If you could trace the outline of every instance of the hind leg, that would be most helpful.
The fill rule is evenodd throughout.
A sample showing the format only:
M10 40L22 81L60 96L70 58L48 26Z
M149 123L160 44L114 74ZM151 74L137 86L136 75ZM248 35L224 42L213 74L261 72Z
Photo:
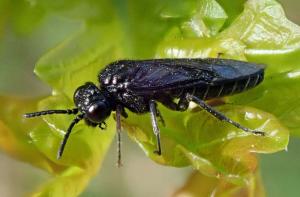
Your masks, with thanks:
M250 128L245 127L238 123L225 116L225 115L211 107L211 106L205 103L206 102L197 97L188 93L187 95L186 93L186 100L188 101L192 101L199 105L202 108L218 119L222 121L223 121L227 122L240 129L246 132L249 132L254 134L263 136L264 134L264 132L250 129Z

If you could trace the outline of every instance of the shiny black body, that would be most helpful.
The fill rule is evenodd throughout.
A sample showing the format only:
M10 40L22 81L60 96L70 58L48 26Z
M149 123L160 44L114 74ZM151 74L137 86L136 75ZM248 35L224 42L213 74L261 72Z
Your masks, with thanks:
M159 102L172 110L183 111L187 109L190 101L193 101L209 113L218 119L229 123L238 128L251 133L260 135L264 135L264 132L249 129L230 119L207 104L203 101L210 99L227 96L245 91L258 85L263 80L264 74L264 66L257 64L234 60L214 58L206 59L162 59L140 60L123 60L114 62L106 66L100 73L98 77L99 85L89 82L77 88L74 94L74 101L76 108L64 110L50 110L25 114L27 118L50 114L78 114L71 123L65 135L60 147L58 154L58 159L62 156L65 146L73 127L83 118L89 126L98 126L103 129L106 126L105 121L110 115L112 111L116 111L116 126L118 137L118 151L119 155L118 164L121 165L121 145L120 141L121 123L121 116L127 118L126 109L139 114L150 112L151 120L153 131L157 139L157 148L155 152L159 155L161 154L160 138L160 133L157 121L158 117L164 122L162 116L157 108L156 102Z
M99 75L100 89L106 93L107 91L114 103L121 103L123 106L136 113L142 113L149 112L149 101L152 99L162 103L173 110L184 110L177 107L173 100L177 98L181 99L185 97L187 92L204 100L226 96L242 92L258 85L263 80L264 74L264 67L256 64L233 60L210 58L212 59L161 59L133 61L131 60L122 60L109 64Z

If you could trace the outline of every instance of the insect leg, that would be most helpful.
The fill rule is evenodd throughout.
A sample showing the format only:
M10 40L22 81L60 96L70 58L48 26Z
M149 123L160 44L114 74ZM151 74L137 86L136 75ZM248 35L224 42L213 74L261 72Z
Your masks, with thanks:
M104 121L100 123L99 122L98 126L101 130L105 130L107 127L106 121L105 123Z
M222 52L218 52L217 55L218 60L220 58L221 58L222 55L223 57L224 53Z
M189 102L191 102L186 98L188 97L185 96L181 97L177 105L177 111L183 111L187 110L188 106L189 106Z
M121 105L117 105L116 110L116 125L117 141L117 151L118 157L117 162L117 166L120 167L122 166L121 149L121 117L122 113L124 110L122 106Z
M153 131L156 137L157 141L157 150L156 150L153 152L159 155L161 155L161 151L160 136L160 132L157 122L157 113L156 104L154 100L150 100L149 105L151 118L151 122L153 127Z
M162 97L158 99L158 101L168 108L172 110L177 110L177 105L173 100L172 98L166 95L162 96Z
M37 112L29 113L24 114L25 119L26 118L30 118L44 115L57 114L76 114L78 113L78 109L76 108L72 109L60 110L49 110Z
M184 111L188 108L189 104L189 102L186 97L185 94L183 97L182 95L178 103L175 103L171 97L165 96L161 98L160 97L158 101L162 103L165 106L172 110L177 111Z
M227 117L223 114L220 112L214 109L209 105L207 104L202 100L197 97L190 94L187 94L186 96L187 100L192 101L196 103L205 110L211 114L215 117L222 121L228 122L229 123L236 127L245 131L245 132L249 132L254 134L264 136L264 132L253 130L243 126Z
M63 140L61 144L57 155L57 159L60 159L63 153L65 146L70 135L72 130L75 125L76 124L81 120L84 118L84 114L79 114L71 123L67 131L64 136Z
M165 128L165 122L163 117L161 113L157 108L156 111L157 109L157 114L156 114L159 119L159 120Z
M125 110L123 106L122 108L121 115L125 118L129 117L128 116L128 115Z

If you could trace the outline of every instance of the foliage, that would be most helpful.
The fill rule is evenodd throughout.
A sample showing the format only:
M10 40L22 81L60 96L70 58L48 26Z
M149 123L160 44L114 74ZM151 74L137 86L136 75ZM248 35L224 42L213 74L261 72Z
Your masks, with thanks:
M37 25L46 13L52 13L74 20L83 22L80 30L41 57L36 66L35 73L45 82L53 88L52 95L39 102L38 110L48 109L71 108L74 89L87 81L97 82L97 73L108 63L118 59L131 59L173 57L217 57L218 53L222 53L222 58L231 58L267 64L266 78L263 84L256 88L243 94L225 98L225 104L216 108L231 118L248 127L265 131L267 137L260 137L245 133L225 123L221 122L197 107L192 108L185 113L173 112L159 105L166 122L166 127L161 126L163 155L160 157L152 153L155 147L155 138L152 132L149 117L130 113L128 119L122 121L130 137L137 142L149 157L160 164L179 167L191 165L198 171L214 180L215 185L225 182L234 188L246 187L248 191L255 189L246 183L257 180L254 176L257 171L257 161L255 153L271 153L286 149L290 132L295 135L299 135L299 97L300 63L298 59L300 42L300 28L286 19L280 5L275 0L240 0L232 2L221 0L159 1L148 0L79 1L29 1L18 7L10 8L16 13L22 12L30 13L29 18L15 17L15 28L29 32ZM56 161L56 151L66 129L72 118L68 116L53 116L43 117L44 121L36 120L23 120L20 115L26 111L36 111L35 101L24 101L2 98L5 105L0 117L1 147L10 154L56 175L51 181L34 194L38 196L65 196L76 196L83 190L90 179L97 171L114 136L115 129L113 117L108 120L108 129L104 132L85 126L82 121L74 129L62 159ZM39 19L24 30L24 26L32 18ZM17 117L18 123L12 123L12 117ZM6 6L10 7L10 2L6 2ZM289 92L292 88L293 97Z

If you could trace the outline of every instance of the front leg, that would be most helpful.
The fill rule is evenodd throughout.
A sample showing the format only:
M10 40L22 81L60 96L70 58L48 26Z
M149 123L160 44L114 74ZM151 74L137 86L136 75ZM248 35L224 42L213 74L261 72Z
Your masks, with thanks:
M151 121L153 129L153 131L156 137L157 143L157 150L156 150L153 152L159 155L161 155L161 149L160 136L160 132L157 121L157 113L156 104L154 100L150 100L149 103L149 107L150 111Z
M118 157L117 162L117 166L120 167L122 166L121 149L121 116L123 111L124 113L124 109L121 105L117 105L116 110L116 125L117 141L117 151Z

